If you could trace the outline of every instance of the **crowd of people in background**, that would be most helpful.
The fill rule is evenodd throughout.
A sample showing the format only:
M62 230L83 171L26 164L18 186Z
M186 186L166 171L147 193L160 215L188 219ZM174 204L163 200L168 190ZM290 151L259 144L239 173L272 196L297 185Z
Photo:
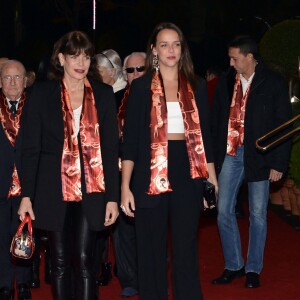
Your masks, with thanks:
M43 72L48 76L37 76L33 70L27 71L21 61L0 57L0 182L0 300L13 300L16 292L18 300L32 300L30 288L39 288L39 261L42 241L47 255L45 280L52 286L52 298L56 300L99 300L99 286L109 285L114 273L120 283L120 297L132 297L139 294L139 300L167 300L171 290L168 281L168 263L171 256L172 290L174 300L204 300L200 282L197 235L202 212L208 206L203 197L203 182L205 178L214 185L218 201L216 214L225 263L223 273L211 283L215 285L228 284L238 277L246 276L245 288L259 288L267 230L266 224L269 184L281 179L287 169L290 146L289 140L265 154L255 149L255 140L292 116L287 84L281 77L266 68L258 56L257 43L249 36L239 36L228 44L230 67L225 71L215 66L208 67L205 79L196 75L187 41L181 29L173 23L160 23L153 30L145 52L132 52L122 60L117 51L110 48L97 53L89 37L84 32L74 31L64 34L54 45L52 55L47 63L43 62ZM20 223L28 215L32 218L38 251L31 260L11 259L10 242ZM237 220L242 207L237 200L242 183L247 187L250 219L250 233L247 258L243 259ZM108 256L112 250L114 257L114 266ZM171 255L168 247L168 236L171 242Z

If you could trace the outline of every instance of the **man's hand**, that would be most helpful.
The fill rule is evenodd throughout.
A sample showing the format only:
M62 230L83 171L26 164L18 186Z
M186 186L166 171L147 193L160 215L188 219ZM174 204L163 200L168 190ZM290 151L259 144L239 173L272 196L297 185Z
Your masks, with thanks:
M283 173L281 172L279 172L273 169L270 170L269 180L270 182L274 182L279 181L282 177Z

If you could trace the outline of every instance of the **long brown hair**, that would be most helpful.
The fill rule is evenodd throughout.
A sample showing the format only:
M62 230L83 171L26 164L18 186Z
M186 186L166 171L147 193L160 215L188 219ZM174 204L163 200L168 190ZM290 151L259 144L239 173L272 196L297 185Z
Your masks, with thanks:
M182 71L186 78L191 84L194 88L195 80L195 76L193 64L192 59L190 53L188 44L181 30L178 26L173 23L164 22L157 25L154 29L149 39L147 47L146 68L146 72L153 72L153 56L152 49L156 44L157 40L157 36L160 31L166 29L174 30L178 34L181 45L181 56L179 62L179 70Z
M58 40L54 45L54 46L50 61L48 76L49 79L59 79L63 78L64 74L64 69L61 65L58 56L59 52L65 55L74 55L78 54L83 53L88 56L92 59L94 55L95 50L93 45L90 39L87 34L81 31L73 31L68 33L67 33ZM93 77L91 78L102 80L96 77L98 72L95 72L95 65L91 59L91 63L88 74L88 77Z

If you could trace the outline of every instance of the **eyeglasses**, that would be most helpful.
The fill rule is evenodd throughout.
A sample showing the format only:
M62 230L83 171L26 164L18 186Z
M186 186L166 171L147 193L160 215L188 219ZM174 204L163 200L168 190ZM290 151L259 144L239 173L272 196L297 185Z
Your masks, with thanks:
M129 67L125 69L127 73L134 73L134 70L138 71L136 72L141 72L145 71L145 66L138 66L136 67Z
M1 78L5 81L12 81L13 78L15 81L20 81L24 79L24 76L18 75L6 75Z

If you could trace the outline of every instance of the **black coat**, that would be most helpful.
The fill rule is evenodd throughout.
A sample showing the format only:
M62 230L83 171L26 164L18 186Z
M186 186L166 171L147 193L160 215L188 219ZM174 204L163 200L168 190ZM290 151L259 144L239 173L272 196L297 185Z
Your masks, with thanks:
M0 188L0 198L7 198L11 186L12 178L12 174L14 169L14 165L16 165L17 172L19 177L21 176L21 148L23 132L23 116L25 111L27 107L27 99L25 99L25 103L22 112L20 120L20 126L17 138L16 139L14 147L8 139L5 133L2 125L0 123L0 183L1 181Z
M34 86L28 102L28 112L25 116L24 131L24 140L22 150L22 167L23 171L22 182L22 195L30 197L33 203L33 208L36 218L34 223L35 227L46 230L61 231L63 227L67 202L62 200L61 166L62 152L64 140L64 131L60 85L60 81L47 81ZM100 140L106 189L105 193L95 193L85 194L83 188L83 209L89 225L92 230L98 230L103 229L106 201L118 201L118 132L114 94L110 86L98 82L90 81L94 93L100 128Z
M131 182L132 191L135 197L136 205L142 207L153 207L158 203L160 195L155 196L151 196L145 193L148 189L150 181L150 119L151 97L151 75L148 74L134 80L131 85L126 112L124 132L124 142L122 146L122 160L130 160L134 162L134 171ZM205 80L201 79L196 82L195 98L199 113L200 123L207 161L207 162L213 162L210 131L209 110L206 85Z
M245 176L247 181L255 181L268 180L271 168L281 172L286 172L288 165L288 161L290 150L290 142L288 141L279 145L273 149L264 153L257 150L254 141L279 125L291 118L291 108L287 84L283 78L277 74L265 68L263 64L259 62L256 67L246 106L244 129L244 160ZM231 69L219 79L213 102L212 125L212 132L214 145L215 161L216 169L220 172L226 153L227 145L228 123L236 72Z

